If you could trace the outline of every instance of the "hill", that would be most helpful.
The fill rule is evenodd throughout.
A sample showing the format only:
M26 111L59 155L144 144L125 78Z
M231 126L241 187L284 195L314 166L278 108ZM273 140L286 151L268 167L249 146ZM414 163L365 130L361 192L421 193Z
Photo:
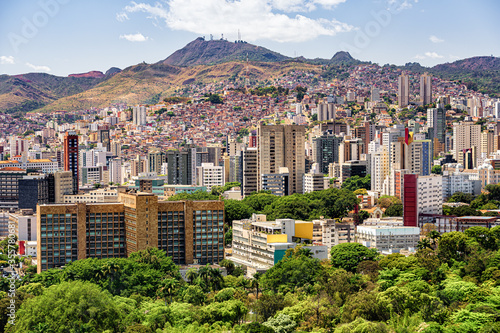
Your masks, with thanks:
M208 66L203 65L186 67L173 66L161 63L151 64L144 63L129 67L103 82L88 90L69 96L64 97L44 107L39 111L48 112L59 110L70 110L94 107L105 107L111 103L124 102L129 104L148 103L154 103L173 94L182 94L184 89L188 88L192 85L206 84L239 76L243 77L247 65L242 62L225 62L219 64ZM248 75L251 80L262 80L280 76L292 70L320 71L319 66L306 63L288 61L279 63L259 62L248 62Z
M500 58L488 56L479 56L460 60L450 63L439 64L430 68L424 67L417 63L408 63L402 68L418 73L428 72L443 79L460 82L464 84L470 89L483 93L488 94L493 97L500 97Z
M271 62L277 62L292 59L290 58L265 48L244 42L229 42L225 40L210 40L208 41L201 37L199 37L171 55L160 63L177 66L212 65L232 61L239 61L246 60L248 55L248 61Z

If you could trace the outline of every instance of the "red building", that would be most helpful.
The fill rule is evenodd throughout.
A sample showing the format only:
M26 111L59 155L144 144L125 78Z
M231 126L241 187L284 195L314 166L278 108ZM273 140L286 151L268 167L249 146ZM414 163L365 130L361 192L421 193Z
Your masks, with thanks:
M414 174L404 174L404 185L403 208L403 218L404 226L413 227L418 227L418 202L417 193L418 179L418 175Z
M79 163L78 142L78 136L75 131L70 131L65 134L63 146L64 150L64 171L72 171L73 177L73 194L77 194L79 189L78 167Z

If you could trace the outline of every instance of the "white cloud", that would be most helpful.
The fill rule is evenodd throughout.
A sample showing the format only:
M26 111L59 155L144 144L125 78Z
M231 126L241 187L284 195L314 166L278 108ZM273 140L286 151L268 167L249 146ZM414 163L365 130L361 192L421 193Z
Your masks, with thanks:
M141 34L142 33L138 33L136 34L130 34L120 35L119 38L121 39L125 39L132 42L143 42L149 39L149 37L146 37Z
M444 58L444 56L440 55L435 52L425 52L424 55L418 55L418 54L414 57L417 59L437 59Z
M231 33L235 35L239 28L244 40L251 41L262 39L267 39L280 42L300 42L313 39L319 36L333 36L339 33L354 30L353 26L338 21L334 19L330 20L322 18L313 19L298 14L293 17L283 14L273 12L273 10L292 11L310 11L316 4L326 7L331 7L346 0L292 0L288 1L280 0L206 0L202 2L195 0L167 0L168 8L159 3L153 5L133 2L124 8L127 13L142 12L147 13L149 18L156 20L164 20L169 29L187 31L203 35L224 33L225 34Z
M14 61L14 57L12 56L0 56L0 64L12 64L16 63Z
M413 6L414 5L407 0L402 1L400 0L388 0L387 3L389 8L388 9L389 11L393 13L397 13L404 10L409 9L411 9ZM419 1L413 1L416 3Z
M124 12L120 12L122 13L117 13L116 15L116 19L121 22L123 22L127 20L129 20L129 19L128 15Z
M430 41L434 43L439 43L444 42L444 40L437 37L433 35L432 34L429 38Z
M27 62L26 65L27 66L32 69L38 72L49 72L52 70L47 66L42 66L44 65L38 66L40 65L34 65L30 63Z
M331 9L338 5L347 1L348 0L271 0L271 6L275 9L287 12L306 12L316 10L318 5L326 9Z

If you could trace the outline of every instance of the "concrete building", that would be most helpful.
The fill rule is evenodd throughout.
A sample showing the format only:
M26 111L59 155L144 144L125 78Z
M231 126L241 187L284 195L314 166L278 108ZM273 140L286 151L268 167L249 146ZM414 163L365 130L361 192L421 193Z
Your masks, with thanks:
M262 174L260 178L261 178L261 190L271 191L272 195L283 196L289 195L289 175L288 168L280 167L278 173L268 174Z
M29 174L18 180L19 192L22 195L19 195L19 202L18 207L21 209L30 209L36 212L36 205L49 203L49 179L47 175L33 174Z
M192 175L193 171L192 158L192 154L191 149L187 149L179 151L173 150L167 151L168 175L168 184L192 185Z
M479 195L481 192L481 180L472 180L470 175L465 174L461 173L458 170L455 172L444 171L442 177L442 188L443 202L444 202L455 193L459 192L471 194L475 196Z
M323 174L328 174L328 167L330 163L339 163L339 147L342 140L341 138L334 135L332 131L325 131L322 136L313 139L312 152L314 161L318 164L320 169Z
M220 201L158 201L157 195L145 193L120 193L117 203L91 203L39 205L37 213L37 258L38 272L62 266L71 261L88 258L127 257L133 252L151 247L157 247L166 251L176 264L196 264L217 263L224 258L224 203Z
M361 225L357 227L356 235L357 242L368 247L375 248L379 251L385 253L398 253L402 250L408 249L415 250L420 239L420 228L416 227L401 227L367 226Z
M266 271L283 258L286 250L293 248L298 244L294 240L300 241L305 240L312 241L313 237L313 222L301 222L290 219L281 219L274 222L258 222L250 220L233 221L233 232L232 255L229 259L235 263L247 267L247 272ZM326 259L328 255L327 246L303 246L311 250L313 257L320 259Z
M71 171L60 171L53 174L54 190L54 203L64 203L64 196L67 195L73 194L73 175ZM50 183L50 177L48 182ZM49 188L50 191L50 184Z
M18 168L13 167L9 167L0 169L0 209L7 209L18 208L19 200L19 187L18 183L23 177L27 175L26 170Z
M440 143L445 143L446 135L446 110L443 108L428 108L427 111L427 124L429 135L429 139L437 138ZM425 103L428 104L430 103Z
M157 174L161 174L161 168L163 164L167 162L167 155L163 152L157 149L155 149L148 152L148 172L156 172Z
M146 124L146 107L142 105L138 106L133 107L133 124L136 125L141 126Z
M407 75L403 74L401 74L398 79L398 107L403 108L409 105L409 79Z
M386 146L381 146L378 151L377 151L371 155L371 190L379 192L379 193L383 191L383 187L384 181L390 172L389 161L389 154Z
M258 171L258 152L257 148L245 148L242 152L242 196L244 197L249 195L254 192L257 192L259 188L260 177Z
M427 73L424 73L420 78L420 101L421 105L426 105L431 104L433 100L432 97L432 76Z
M285 167L289 169L289 194L302 193L303 189L303 175L305 172L305 126L301 125L259 125L258 129L259 175L266 174L279 173L279 167Z
M208 191L212 191L211 190L213 186L222 186L225 184L224 179L224 166L216 166L212 163L202 163L201 167L197 167L197 177L198 175L197 185L206 187Z
M310 172L304 174L304 193L307 193L315 191L319 191L323 190L328 186L324 183L328 183L328 178L324 177L324 174L320 170L318 163L313 163Z
M404 174L404 185L403 210L404 225L407 226L418 227L420 221L424 221L427 219L421 219L420 214L435 214L442 215L443 196L442 191L443 187L442 182L442 177L437 175L421 176L414 174Z
M459 163L463 163L464 159L463 151L470 148L475 147L476 151L480 152L481 145L481 141L480 137L481 131L481 125L475 125L472 123L468 123L464 122L453 126L453 156L455 160ZM478 162L476 161L474 164Z
M9 222L15 226L15 233L19 241L37 241L37 223L36 225L37 218L32 209L22 209L14 213L9 213Z
M63 203L97 203L114 202L118 202L118 190L112 190L105 188L107 189L98 189L84 194L68 195L63 195Z
M338 223L333 219L321 219L319 220L313 220L313 244L318 245L325 245L329 251L333 246L343 243L349 243L355 241L355 228L354 224L348 223Z
M73 178L73 194L77 194L79 187L79 163L78 140L78 136L75 131L70 131L65 134L63 143L64 155L64 171L71 171Z

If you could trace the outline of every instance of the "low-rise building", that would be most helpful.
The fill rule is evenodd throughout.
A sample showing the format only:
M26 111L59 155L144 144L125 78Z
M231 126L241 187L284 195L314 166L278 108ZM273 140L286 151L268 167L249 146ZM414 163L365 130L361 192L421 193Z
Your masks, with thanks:
M398 252L403 249L409 249L411 250L416 248L420 239L420 228L416 227L402 227L380 226L369 226L361 225L357 227L356 235L357 241L367 247L376 248L379 252L390 253Z

